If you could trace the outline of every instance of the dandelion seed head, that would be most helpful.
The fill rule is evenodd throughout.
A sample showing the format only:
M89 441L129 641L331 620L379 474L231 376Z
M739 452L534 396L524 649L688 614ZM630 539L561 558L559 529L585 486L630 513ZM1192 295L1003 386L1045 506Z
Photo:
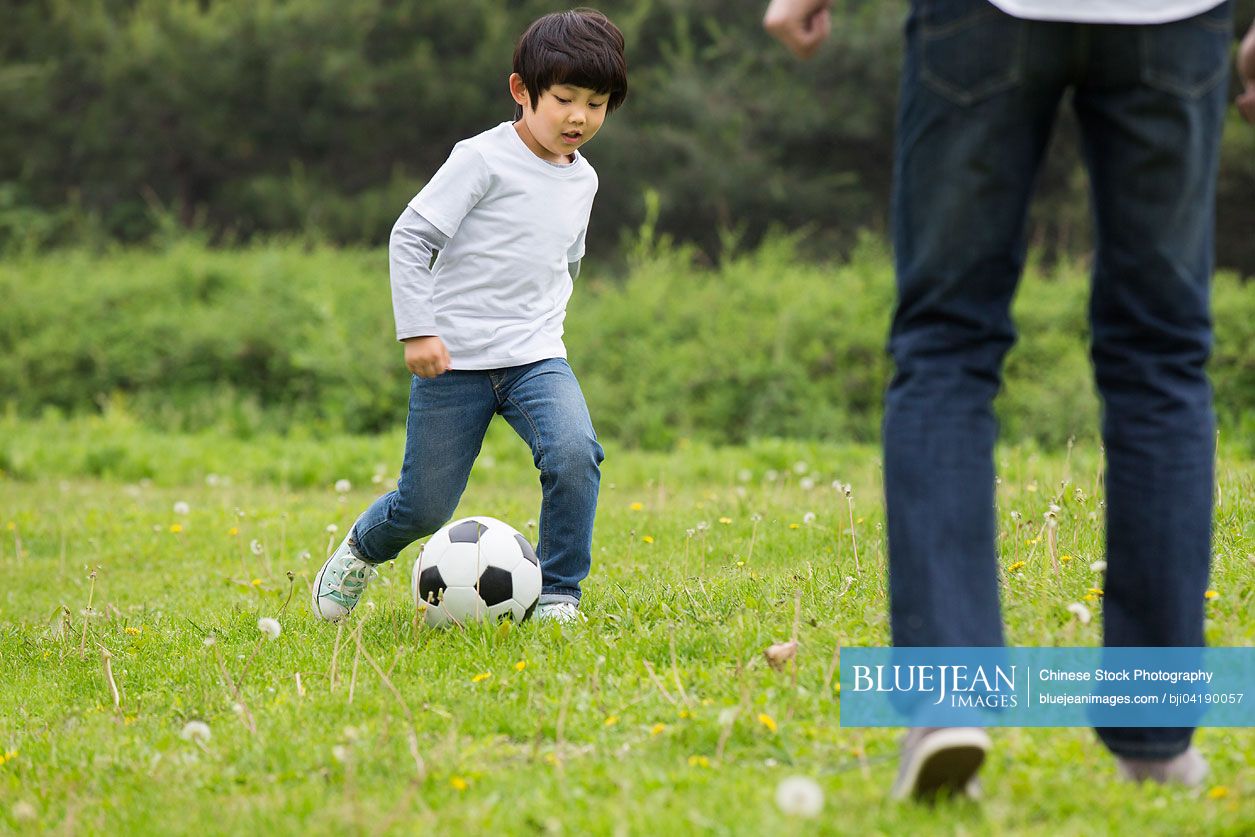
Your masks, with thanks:
M26 800L20 800L14 804L11 810L13 819L19 821L26 821L35 819L37 816L37 811L32 803Z
M793 776L780 781L776 791L776 804L785 815L813 818L818 815L823 807L824 799L822 790L814 780L804 776Z
M814 522L816 519L815 513L811 512L806 512L803 516L803 523L809 524Z
M808 464L804 461L796 461L793 466L793 471L799 475L803 475L807 473L809 469Z
M258 620L257 626L260 632L266 636L268 640L272 641L278 638L281 633L281 626L278 620L270 617L263 617Z
M186 723L181 731L180 735L183 740L190 741L194 743L203 744L208 742L211 737L211 731L209 727L204 721L194 720Z
M325 528L326 533L331 534L335 534L338 530L338 526L333 523L332 524L328 524Z
M1067 606L1067 610L1074 615L1081 624L1089 624L1091 620L1091 613L1088 607L1082 603L1078 602L1074 602Z
M779 477L779 473L774 469L770 469L765 472L765 477L767 481L772 482L777 481Z
M178 515L185 516L190 513L190 507L188 503L184 501L179 501L173 504L173 512Z
M349 748L341 744L337 744L332 749L332 754L336 761L343 763L347 762L350 756L350 752Z
M212 635L208 635L203 641L203 646L210 647L216 644L216 638Z
M1096 560L1090 564L1090 570L1094 572L1105 572L1108 563L1104 560Z
M263 554L264 548L261 542L257 538L250 541L249 548L253 555L259 556Z
M340 494L346 494L352 490L352 485L350 481L342 478L336 481L334 485L334 490Z
M802 489L808 491L813 490L815 486L815 480L809 477L805 477L801 479L799 484Z
M753 474L751 470L747 469L742 469L738 471L737 477L738 481L743 483L748 482L752 479Z

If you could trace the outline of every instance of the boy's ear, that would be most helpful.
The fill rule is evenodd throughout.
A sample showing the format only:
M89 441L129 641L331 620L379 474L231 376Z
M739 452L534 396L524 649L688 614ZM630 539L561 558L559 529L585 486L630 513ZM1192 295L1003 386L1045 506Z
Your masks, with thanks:
M520 74L516 73L512 73L509 78L508 82L512 98L519 107L526 107L530 105L529 95L524 82Z

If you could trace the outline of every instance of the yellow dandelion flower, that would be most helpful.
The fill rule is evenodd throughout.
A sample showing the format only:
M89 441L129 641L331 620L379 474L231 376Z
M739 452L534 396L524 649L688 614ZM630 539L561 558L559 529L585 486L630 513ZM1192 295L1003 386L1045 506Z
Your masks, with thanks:
M1033 482L1026 486L1026 490L1031 493L1037 493L1038 487L1036 482Z
M183 529L182 525L178 523L170 524L169 531L176 534L181 533Z
M128 626L124 630L127 635L133 636L137 636L141 634L143 628Z
M11 532L16 531L16 523L13 521L8 521L6 525L6 529Z
M132 715L128 715L123 717L124 726L129 726L134 724L137 720L137 716Z
M651 736L655 736L660 734L666 730L666 725L662 723L655 723L650 729Z
M834 693L839 694L841 693L841 684L842 683L838 682L834 684Z
M736 566L740 567L745 565L745 561L741 560L740 560L736 562Z
M1091 587L1093 588L1089 588L1089 593L1093 594L1097 596L1103 596L1104 594L1103 589L1095 587Z
M862 524L866 518L860 517L859 516L856 520L856 524Z
M1209 600L1218 597L1219 593L1215 590L1207 590L1204 594L1204 598Z
M1033 545L1038 543L1040 539L1038 538L1030 538L1025 541L1026 545Z
M258 578L253 578L250 583L252 587L261 587L264 583L262 579Z
M1026 562L1022 561L1017 561L1008 566L1008 572L1015 572L1021 569L1026 566Z
M450 785L459 792L467 790L469 783L463 778L459 776L455 776L450 779Z
M610 715L605 718L603 723L605 727L609 727L613 726L617 724L619 720L618 716L614 715Z
M1217 785L1208 790L1207 796L1211 799L1221 799L1227 797L1231 791L1226 785Z
M718 519L721 524L727 525L733 523L732 518L724 516Z
M515 670L521 672L526 668L527 664L526 660L519 660L514 666Z
M684 719L688 719L693 717L691 712L686 709L680 709L678 714L679 718Z
M0 767L6 763L15 759L19 752L15 750L8 750L10 751L0 753Z
M238 536L239 532L238 528L233 526L226 531L229 536Z
M1097 596L1092 593L1087 593L1082 597L1084 601L1094 602L1098 600L1098 596Z
M650 535L646 535L642 537L642 541L647 544L651 544L655 542L654 537Z
M788 527L788 528L792 530L796 530L800 528L800 524L798 523L790 523Z
M1073 560L1073 556L1066 554L1062 554L1059 559L1062 562L1069 562Z
M758 722L767 728L770 732L775 733L778 729L776 721L769 715L765 713L760 713L757 717Z
M690 755L688 758L688 762L689 766L702 767L706 768L710 767L710 763L709 758L703 755Z
M639 502L632 502L629 506L630 511L640 511L644 509L643 503Z
M491 672L483 672L475 675L471 678L471 682L475 683L479 683L488 679L492 676Z
M552 765L556 765L558 762L558 758L556 754L552 752L546 753L545 758L546 763Z

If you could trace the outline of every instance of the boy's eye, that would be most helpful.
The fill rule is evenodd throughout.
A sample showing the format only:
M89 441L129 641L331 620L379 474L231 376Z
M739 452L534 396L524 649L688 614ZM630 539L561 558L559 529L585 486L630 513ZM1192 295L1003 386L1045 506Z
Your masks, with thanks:
M606 104L603 102L590 102L589 105L592 109L597 109L601 108Z
M555 95L555 99L562 104L570 104L571 100L560 96Z

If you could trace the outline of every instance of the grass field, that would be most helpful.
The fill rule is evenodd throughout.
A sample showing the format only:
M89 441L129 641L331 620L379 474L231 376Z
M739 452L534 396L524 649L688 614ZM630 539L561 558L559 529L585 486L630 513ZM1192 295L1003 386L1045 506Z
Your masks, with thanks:
M887 644L885 547L876 449L767 442L729 450L682 444L673 454L640 454L609 446L583 626L487 627L441 632L417 626L407 590L415 546L384 570L353 619L338 630L308 614L308 584L328 550L394 474L402 438L162 436L121 420L5 421L0 483L0 662L0 830L21 833L864 834L1248 834L1255 830L1255 729L1203 729L1196 739L1212 761L1213 775L1201 792L1125 785L1089 730L994 730L995 751L983 774L986 801L931 810L888 803L899 731L839 727L838 647ZM1065 453L1012 447L999 452L1001 575L1009 642L1020 645L1094 645L1100 642L1102 548L1098 449L1092 441ZM1207 638L1214 645L1255 645L1255 465L1222 448ZM540 494L526 449L506 429L494 425L460 512L497 515L533 536ZM779 781L794 774L815 778L825 793L824 811L812 821L783 814L773 798ZM1056 573L1040 522L1051 501L1061 504ZM762 651L797 636L796 665L773 671ZM268 642L256 627L260 617L277 617L283 634ZM181 737L190 720L208 725L207 741ZM1085 624L1066 607L1084 603L1094 618ZM849 499L832 482L852 485Z

